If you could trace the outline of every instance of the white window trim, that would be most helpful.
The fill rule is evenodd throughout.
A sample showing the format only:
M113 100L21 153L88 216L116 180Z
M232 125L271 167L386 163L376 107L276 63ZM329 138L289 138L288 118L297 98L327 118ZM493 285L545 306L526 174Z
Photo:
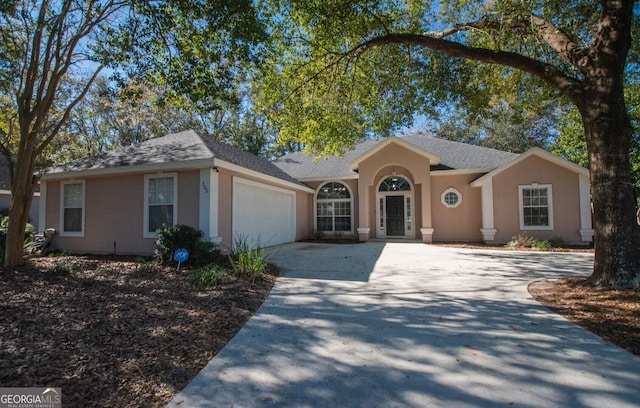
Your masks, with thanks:
M85 226L86 204L86 194L85 179L73 179L71 180L65 180L60 183L60 222L59 235L62 237L85 237ZM64 212L65 208L64 203L64 187L71 184L82 184L82 206L81 229L80 231L65 231L64 228Z
M355 199L352 191L349 185L340 180L326 180L319 184L315 191L314 196L314 217L313 221L314 225L314 230L317 231L318 207L318 201L323 203L328 202L350 202L350 221L351 229L348 231L323 231L324 233L331 234L337 233L348 234L354 234L354 201ZM346 199L324 199L318 200L317 196L321 188L328 183L339 183L346 187L348 192L349 192L350 198ZM335 229L335 213L333 214L334 227Z
M174 194L173 201L173 225L177 225L178 205L178 176L176 172L169 173L162 173L146 174L144 177L144 195L143 218L143 238L157 238L157 233L148 231L149 227L149 180L157 178L167 178L169 177L173 178L173 187Z
M386 215L386 196L404 196L404 201L403 206L405 214L405 233L404 237L410 239L415 237L415 231L418 226L414 223L416 210L414 194L415 190L415 186L409 177L403 174L391 174L380 178L376 186L376 203L375 207L376 225L376 238L387 239L386 231L387 229ZM390 177L404 178L409 185L410 190L394 191L379 191L383 181ZM408 220L406 211L408 198L410 200L412 210L411 221ZM395 239L403 238L402 236L391 236ZM380 208L380 200L382 200L382 208Z
M550 184L538 184L534 183L527 185L518 185L519 196L518 200L520 229L524 231L525 230L553 230L554 228L553 206L552 185ZM549 226L528 226L524 225L524 217L523 194L523 189L542 189L547 188L548 204L548 208Z
M459 206L462 202L463 198L461 192L455 188L454 187L450 187L443 191L441 195L441 202L445 207L450 208L455 208ZM454 193L458 196L458 201L454 204L448 204L445 199L445 198L448 193Z

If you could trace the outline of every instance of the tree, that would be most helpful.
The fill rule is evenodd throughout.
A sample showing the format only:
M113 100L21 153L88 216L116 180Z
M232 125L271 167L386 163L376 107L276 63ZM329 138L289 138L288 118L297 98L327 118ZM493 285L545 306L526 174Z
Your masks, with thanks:
M248 0L236 1L214 0L205 1L83 0L14 0L0 7L0 54L5 56L0 65L0 92L13 97L16 126L12 127L11 134L3 134L2 152L13 160L12 199L7 237L6 267L24 264L22 240L35 184L34 167L68 120L73 110L84 98L101 71L107 66L118 74L115 79L135 77L150 78L164 87L167 98L179 98L186 94L201 110L217 108L234 100L231 89L238 71L242 68L241 61L253 58L255 44L263 38L262 27L257 20L253 4Z
M571 1L443 1L439 2L370 0L365 2L300 0L285 1L265 0L263 13L271 21L274 38L280 45L264 77L269 90L263 104L271 106L282 138L304 142L309 150L319 153L339 152L369 134L387 134L402 125L409 124L416 113L434 112L439 104L460 101L470 108L488 104L493 93L508 95L519 101L535 98L536 93L552 93L575 106L581 117L588 151L593 203L595 262L590 282L603 285L632 286L640 284L640 229L636 223L629 154L633 130L624 97L625 74L638 69L637 62L626 63L633 36L640 25L634 13L635 2L631 0Z
M553 139L554 127L550 118L554 113L548 112L543 117L534 113L525 111L517 111L504 102L492 108L486 117L474 118L464 111L455 111L440 123L436 131L436 137L517 153L521 153L533 147L546 148ZM553 110L552 106L547 110Z

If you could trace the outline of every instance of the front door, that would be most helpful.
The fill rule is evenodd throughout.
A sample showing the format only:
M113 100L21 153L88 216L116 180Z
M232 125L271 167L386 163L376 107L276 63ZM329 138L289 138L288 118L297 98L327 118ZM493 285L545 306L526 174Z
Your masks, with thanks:
M388 195L386 198L386 236L405 236L404 215L404 196L392 196Z

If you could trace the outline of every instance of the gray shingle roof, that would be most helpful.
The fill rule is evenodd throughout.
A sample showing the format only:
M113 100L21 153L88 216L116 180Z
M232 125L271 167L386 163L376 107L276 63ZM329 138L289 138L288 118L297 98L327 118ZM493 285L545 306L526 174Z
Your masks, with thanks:
M440 157L440 164L431 169L434 171L443 170L482 169L494 169L515 159L518 154L435 138L429 135L415 133L399 137L405 141L414 145L418 148L436 155ZM278 158L274 163L279 167L292 176L300 180L311 179L324 179L354 177L357 173L350 168L350 163L377 145L381 140L368 140L355 146L354 150L346 151L344 155L318 159L315 163L312 155L300 152L292 153Z
M100 155L77 160L58 166L49 168L44 172L47 174L116 168L154 164L167 164L212 159L212 164L216 158L269 176L298 184L302 184L269 161L224 143L201 137L195 132L190 130L153 139L129 146L113 150Z

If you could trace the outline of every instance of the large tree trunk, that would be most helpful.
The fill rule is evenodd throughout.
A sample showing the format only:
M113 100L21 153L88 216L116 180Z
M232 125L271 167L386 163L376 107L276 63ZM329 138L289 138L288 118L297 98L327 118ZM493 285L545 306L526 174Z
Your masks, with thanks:
M24 255L24 237L34 190L34 162L33 143L29 141L24 142L24 138L18 153L14 175L12 182L12 194L11 207L9 211L9 222L6 240L6 250L4 263L5 267L13 267L25 264Z
M582 110L583 120L590 160L591 184L593 208L595 258L594 269L589 281L594 284L621 287L632 287L640 285L640 228L636 222L634 194L629 156L632 130L621 90L608 96L594 92L588 96Z

